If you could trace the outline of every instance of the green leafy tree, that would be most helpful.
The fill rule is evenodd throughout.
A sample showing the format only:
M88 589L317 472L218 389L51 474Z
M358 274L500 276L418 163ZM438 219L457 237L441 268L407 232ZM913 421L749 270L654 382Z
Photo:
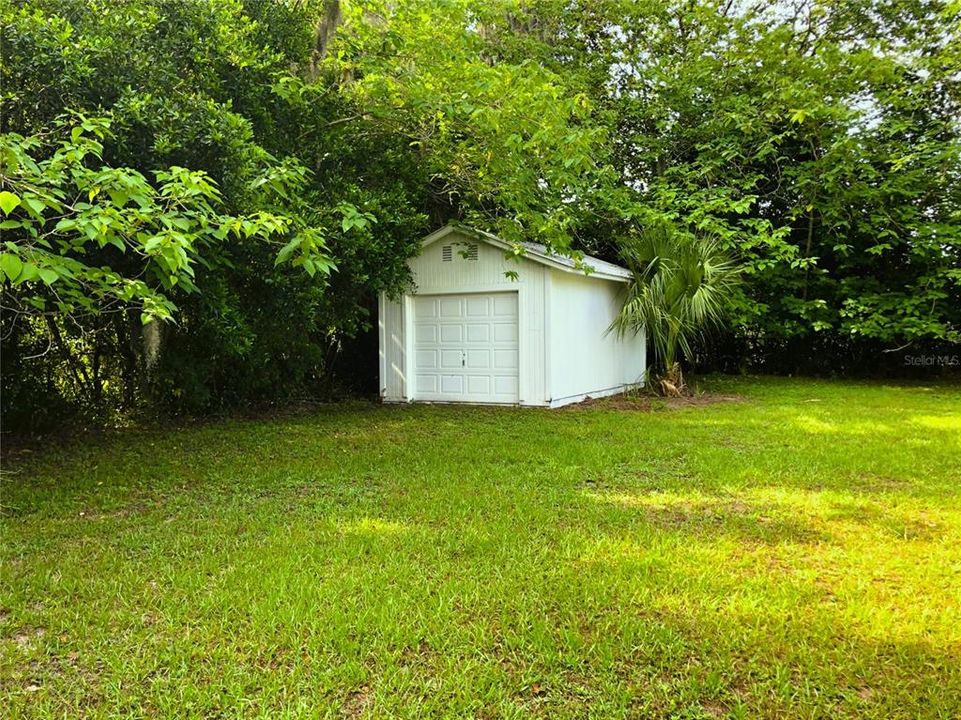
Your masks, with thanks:
M164 241L144 247L144 227L136 227L139 204L111 207L112 195L99 191L74 218L85 233L91 222L111 217L114 242L101 247L92 239L81 247L70 238L69 219L57 237L75 244L68 253L58 243L50 250L30 242L26 225L4 229L8 255L20 258L47 250L60 256L59 266L81 263L91 270L47 285L18 278L7 294L21 308L30 294L45 305L45 319L37 323L21 312L3 313L4 422L33 427L54 394L73 407L101 411L153 402L200 411L216 404L245 401L244 387L260 393L298 387L319 368L310 346L313 329L334 326L339 303L322 304L334 266L331 252L350 200L323 198L312 173L281 145L268 147L256 141L260 129L269 138L278 98L270 91L278 74L290 73L290 64L280 51L267 46L258 24L236 2L150 2L103 7L95 2L48 0L1 8L4 146L22 151L43 168L61 139L51 132L60 117L72 107L92 118L110 113L110 129L101 137L81 137L99 144L67 177L52 179L7 173L6 181L61 188L69 199L96 188L97 172L131 181L152 178L144 192L158 200L157 217L167 210L186 211L173 198L159 195L165 184L198 179L210 196L193 198L196 219L208 218L187 233L175 226ZM176 318L151 332L163 348L148 375L142 312L149 318ZM301 337L299 344L278 343L280 322L289 323L288 337ZM21 223L31 219L22 202L6 220ZM49 352L53 328L60 334L62 352ZM42 234L62 220L49 209ZM264 372L279 357L287 358L287 367ZM165 259L180 262L176 274L161 265ZM93 282L95 272L111 284L113 291ZM21 141L36 137L40 142L23 150ZM170 239L180 242L183 257L170 246ZM298 130L287 141L293 147Z
M112 223L119 244L88 242L68 252L69 223L44 247L27 239L21 224L3 231L16 302L44 299L44 315L5 314L1 319L4 418L14 406L39 417L45 407L88 403L83 374L102 378L101 408L159 405L192 412L330 394L342 368L360 368L376 351L367 345L342 362L353 341L371 327L375 296L408 288L407 262L424 234L453 218L494 231L511 241L536 240L565 253L589 252L615 260L633 241L633 228L672 224L684 235L711 236L744 266L725 343L743 364L781 371L827 367L841 372L887 348L957 341L961 324L961 129L961 7L950 0L736 3L713 0L548 0L524 4L505 0L305 0L151 0L106 5L98 0L28 0L0 5L0 134L44 138L68 110L112 121L81 182L130 182L145 177L158 214L177 212L194 225L180 258L172 234L149 248ZM203 200L218 217L283 219L286 227L264 235L200 224ZM141 311L161 319L176 306L175 322L155 323L163 350L148 374L143 360ZM161 192L165 184L203 181L217 194L177 208ZM24 193L10 185L0 203L1 221L33 223ZM110 217L111 197L100 190L68 221ZM118 281L98 288L89 272L79 286L57 269L73 262ZM60 331L72 361L50 351L49 317ZM55 151L42 143L23 152L39 165ZM129 309L92 315L82 302ZM40 264L59 275L25 279ZM45 209L46 234L61 220ZM53 186L90 192L67 178Z
M827 362L833 349L844 353L852 341L889 348L912 342L957 341L961 319L959 210L961 206L958 75L959 7L938 1L907 4L865 2L838 4L821 2L744 6L738 4L647 2L617 8L619 31L605 34L603 58L618 57L611 101L620 131L615 134L622 172L636 187L647 212L712 234L745 261L745 279L739 333L765 356L780 356L778 368L793 369L799 358L810 357L815 338L823 336Z
M156 173L156 187L135 169L102 166L103 140L109 133L109 119L80 116L56 123L49 131L25 137L12 132L0 136L0 210L3 214L3 253L0 257L0 280L6 280L4 296L6 312L38 313L73 318L117 310L140 309L142 322L172 319L176 307L164 293L177 286L195 292L194 268L205 244L220 241L231 235L242 238L283 236L295 228L290 218L262 212L243 217L219 214L220 193L206 174L174 166ZM279 250L278 263L294 256L293 263L326 273L333 267L313 229L304 228Z
M426 168L433 194L442 200L448 215L493 230L509 241L535 240L561 251L569 251L579 229L590 215L591 198L616 189L619 179L609 161L607 126L594 120L597 109L588 94L561 73L530 58L499 56L498 44L488 30L488 22L508 12L508 4L421 0L405 3L382 2L342 3L343 18L319 70L337 82L340 93L362 112L348 121L360 127L380 128L401 136L416 153L417 162Z

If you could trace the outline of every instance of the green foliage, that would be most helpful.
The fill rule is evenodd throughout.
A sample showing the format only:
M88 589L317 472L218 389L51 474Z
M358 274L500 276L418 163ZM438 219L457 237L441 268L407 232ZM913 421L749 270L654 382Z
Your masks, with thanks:
M63 317L139 308L143 322L171 319L176 308L164 293L178 286L188 292L195 291L194 266L204 247L232 236L244 239L282 235L291 228L290 218L263 213L233 218L215 212L221 196L207 175L175 166L155 173L156 187L135 169L101 166L104 138L109 135L110 120L80 116L55 123L51 130L25 137L15 133L0 134L0 181L4 188L0 203L6 219L0 225L4 232L0 280L7 280L4 298L7 311L48 313Z
M720 326L728 314L738 283L739 267L724 253L716 239L683 234L668 225L661 224L642 230L623 246L622 257L633 274L622 309L612 327L619 335L644 331L654 346L661 371L671 374L682 354L690 361L694 356L692 347L696 338L708 329Z
M757 6L699 4L688 8L669 2L647 2L615 9L631 18L622 31L606 35L601 56L621 58L610 102L614 103L620 163L625 175L641 185L644 212L713 234L745 261L746 283L741 332L767 342L824 333L896 344L921 340L957 340L961 321L961 288L958 284L961 193L961 143L957 121L961 107L961 79L948 68L959 67L959 7L939 1L902 5L871 2Z
M35 177L22 168L5 171L2 189L21 196L7 185L26 182L67 198L71 211L63 218L52 209L41 218L20 204L7 219L5 271L29 255L44 258L44 273L62 265L72 276L6 286L5 303L18 311L4 314L4 384L16 382L13 372L35 374L78 407L128 408L148 400L179 408L192 387L199 395L186 405L196 410L221 404L223 388L211 384L241 364L256 337L229 337L237 328L223 318L248 321L266 306L289 307L307 281L315 298L324 298L330 274L339 266L329 247L341 241L338 202L348 212L350 199L320 203L316 176L290 152L295 136L273 149L257 143L258 121L266 126L276 108L269 88L278 73L289 72L289 61L265 43L259 27L236 2L150 2L106 7L82 0L50 1L2 9L5 152L25 154L45 175ZM88 144L78 152L57 144L72 131L58 119L71 107L88 123L109 113L109 131L97 136L84 129L69 140ZM318 316L316 299L289 316L295 332L340 325L336 304L324 305L331 315ZM175 320L161 331L159 358L142 333L140 310L145 321L155 317ZM19 408L27 418L41 415L4 393L4 422L18 426ZM298 376L318 371L315 351L303 356L303 342L297 347L303 359ZM212 360L216 371L206 376L172 370L206 365ZM49 249L35 243L29 229L34 226L53 244ZM235 290L246 283L260 286L261 296L245 296ZM170 357L165 348L189 347L192 357ZM41 311L51 322L32 323L24 313ZM74 152L69 169L54 154ZM37 357L13 365L16 353ZM139 192L153 204L146 206L132 197ZM271 372L271 381L280 388L285 379ZM75 194L88 206L73 210ZM271 330L265 321L255 325L265 335ZM349 305L343 313L352 318L358 311ZM219 333L196 332L201 328L219 328ZM292 348L278 345L274 357Z
M43 178L38 187L82 195L98 187L140 184L155 209L144 219L139 203L99 189L44 246L32 241L61 222L40 194L21 191L5 175L0 192L0 230L5 234L0 266L20 310L42 311L54 324L5 321L3 342L41 356L16 364L67 398L100 396L82 378L99 374L104 406L156 404L197 409L329 393L340 347L370 328L375 296L409 288L406 260L418 250L418 238L452 219L478 226L514 242L534 239L562 252L619 258L637 226L676 225L683 234L709 236L742 262L744 282L735 299L732 345L742 348L743 362L794 371L802 348L816 347L850 355L913 343L958 342L961 325L961 129L961 7L946 0L765 3L659 0L562 1L442 0L383 1L165 0L106 4L98 0L31 0L0 6L0 133L39 167L57 152L57 120L74 111L88 122L109 116L111 129L101 137L83 127L75 142L99 145L73 161L80 175ZM164 326L157 364L148 366L139 313L177 321ZM202 182L206 186L183 207L162 188ZM191 229L162 226L163 213L179 213ZM125 307L123 324L94 310ZM100 247L102 221L113 238ZM57 357L41 350L53 339Z
M340 84L340 93L363 110L363 122L401 135L415 152L432 180L434 191L456 206L465 222L490 228L509 240L535 240L564 251L570 249L574 230L582 223L589 196L618 180L607 162L607 128L594 121L595 109L588 95L570 86L565 75L528 59L492 61L495 48L482 33L483 14L504 12L503 3L425 2L344 3L344 20L322 68L334 78L349 78Z

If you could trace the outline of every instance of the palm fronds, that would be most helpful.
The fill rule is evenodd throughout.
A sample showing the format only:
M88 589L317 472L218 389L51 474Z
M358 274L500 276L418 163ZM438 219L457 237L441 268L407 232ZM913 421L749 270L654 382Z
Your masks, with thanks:
M703 332L722 323L739 281L737 265L724 251L717 240L680 233L669 225L658 225L643 230L623 247L622 255L633 276L624 304L611 329L620 335L645 329L663 366L664 375L676 390L681 384L679 369L679 354L691 359L693 342Z

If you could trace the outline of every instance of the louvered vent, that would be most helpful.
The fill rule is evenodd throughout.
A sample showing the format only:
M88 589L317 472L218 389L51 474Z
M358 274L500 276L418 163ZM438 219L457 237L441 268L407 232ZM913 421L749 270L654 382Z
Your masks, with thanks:
M473 261L478 260L478 244L464 244L463 247L459 247L455 250L453 246L449 245L442 246L442 262L452 262L455 256L455 252L458 257L464 260Z

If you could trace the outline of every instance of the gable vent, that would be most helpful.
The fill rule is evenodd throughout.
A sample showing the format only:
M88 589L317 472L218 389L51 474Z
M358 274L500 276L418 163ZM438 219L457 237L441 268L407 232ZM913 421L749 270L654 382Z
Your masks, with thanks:
M464 258L470 261L474 261L478 260L478 244L468 244L464 252Z
M452 245L446 245L442 247L442 262L451 262L453 256L452 249Z

